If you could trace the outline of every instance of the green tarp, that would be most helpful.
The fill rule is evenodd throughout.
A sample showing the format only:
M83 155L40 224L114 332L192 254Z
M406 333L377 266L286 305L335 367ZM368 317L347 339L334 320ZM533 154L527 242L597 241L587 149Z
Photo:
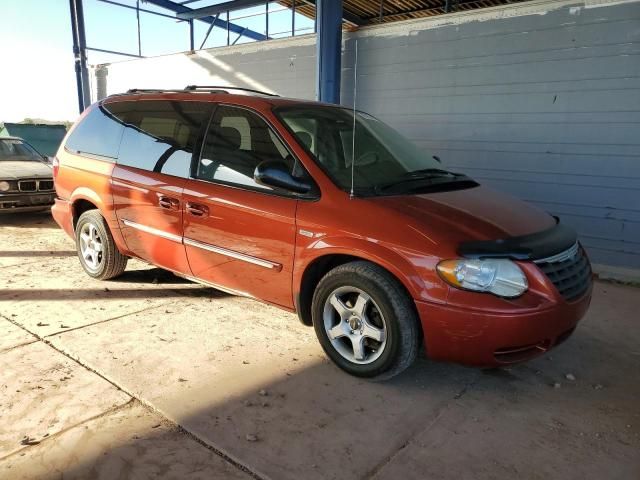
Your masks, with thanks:
M66 132L66 127L62 125L30 124L8 123L4 123L4 126L0 130L0 137L18 137L23 139L33 146L40 153L47 156L54 156Z

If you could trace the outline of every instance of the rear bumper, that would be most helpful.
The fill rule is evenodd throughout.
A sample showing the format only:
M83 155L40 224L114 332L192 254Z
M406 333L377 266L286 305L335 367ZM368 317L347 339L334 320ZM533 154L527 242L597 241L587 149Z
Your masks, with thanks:
M51 210L53 218L60 227L72 238L74 238L73 217L73 212L71 203L65 200L58 198L57 197Z
M569 303L563 302L542 310L519 313L517 309L508 314L488 312L416 301L416 303L425 335L425 345L428 356L436 360L449 361L473 366L492 367L525 361L540 355L563 342L572 334L577 324L587 311L591 300L592 286L578 301Z
M55 193L36 193L4 194L0 194L0 213L12 213L43 210L47 209L54 203L55 197Z

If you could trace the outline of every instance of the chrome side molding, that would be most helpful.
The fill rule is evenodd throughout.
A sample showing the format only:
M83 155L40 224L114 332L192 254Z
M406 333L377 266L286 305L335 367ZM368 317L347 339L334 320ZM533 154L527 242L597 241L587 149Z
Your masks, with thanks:
M246 292L228 288L215 283L200 279L196 277L189 276L178 272L172 271L177 276L193 282L233 295L256 299L254 296Z
M266 268L273 269L279 272L282 268L282 265L280 264L248 255L212 245L187 238L183 239L184 244L222 255Z
M134 222L124 219L122 219L123 224L130 227L153 235L173 241L177 243L182 243L183 239L181 236L170 233L151 227Z
M274 270L278 272L282 270L282 265L278 263L273 262L234 251L177 235L158 229L131 221L126 219L122 219L122 223L127 226L174 242L190 246L222 255L266 268Z

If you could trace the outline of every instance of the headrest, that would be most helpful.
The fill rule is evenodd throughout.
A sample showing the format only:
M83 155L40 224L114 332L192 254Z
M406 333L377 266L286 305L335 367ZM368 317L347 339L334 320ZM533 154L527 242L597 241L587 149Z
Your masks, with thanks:
M310 149L311 149L313 140L311 134L305 131L297 131L296 135L299 141L305 146Z
M239 131L235 128L231 127L219 127L214 143L219 147L223 148L227 150L234 151L239 149L241 145L241 135Z

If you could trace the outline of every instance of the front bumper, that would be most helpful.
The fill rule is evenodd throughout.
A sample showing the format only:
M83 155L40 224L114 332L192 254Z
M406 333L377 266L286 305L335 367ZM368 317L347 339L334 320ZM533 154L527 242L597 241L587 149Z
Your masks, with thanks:
M492 367L525 361L540 355L563 342L572 334L578 322L585 314L590 304L592 289L592 284L586 293L571 303L559 301L553 305L520 313L516 307L510 312L496 312L416 301L418 311L425 334L425 345L428 356L433 359L453 362L480 367Z
M2 194L0 194L0 213L22 212L44 210L53 205L56 197L55 192L45 193L40 192L36 193Z

